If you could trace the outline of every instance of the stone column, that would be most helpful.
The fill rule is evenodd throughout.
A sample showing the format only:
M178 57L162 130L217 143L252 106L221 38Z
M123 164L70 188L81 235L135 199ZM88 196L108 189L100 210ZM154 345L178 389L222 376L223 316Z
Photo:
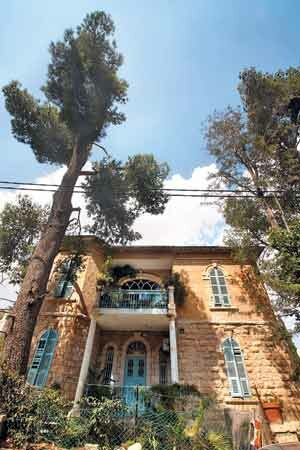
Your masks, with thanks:
M97 324L92 312L91 319L87 338L80 371L75 397L72 409L69 413L70 416L76 416L80 415L80 409L79 404L83 395L89 368L93 347L96 329ZM96 303L101 296L97 294Z
M169 331L170 349L171 371L171 383L173 384L179 382L178 361L177 349L176 328L176 321L175 323L176 315L176 307L174 299L174 289L173 285L168 287L169 297L168 311L169 319Z

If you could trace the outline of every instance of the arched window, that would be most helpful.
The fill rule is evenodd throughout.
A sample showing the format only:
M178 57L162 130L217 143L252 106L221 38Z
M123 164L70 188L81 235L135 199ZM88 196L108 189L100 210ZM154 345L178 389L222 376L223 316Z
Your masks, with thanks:
M245 397L250 396L250 391L248 379L244 363L243 356L238 343L232 338L229 338L224 341L223 345L223 349L229 383L230 387L231 395L234 397Z
M103 384L108 385L111 383L112 379L112 374L114 355L114 348L111 346L109 346L106 351L105 362L104 368L103 371Z
M77 269L78 268L76 262L73 260L63 261L60 271L60 277L55 289L54 295L58 298L68 298L71 296L73 289L74 276Z
M209 272L209 276L211 284L213 300L213 305L216 307L225 307L230 305L230 302L228 293L225 279L223 271L217 267L213 267Z
M129 290L147 290L145 291L152 290L161 290L161 288L159 284L153 281L145 279L133 279L135 280L130 280L126 282L122 285L122 289Z
M146 348L144 343L140 341L134 341L129 344L127 348L127 355L145 355L146 353Z
M45 331L39 340L31 364L27 377L27 382L32 385L39 387L43 387L47 380L49 371L53 357L55 348L57 343L58 337L57 331L52 329Z

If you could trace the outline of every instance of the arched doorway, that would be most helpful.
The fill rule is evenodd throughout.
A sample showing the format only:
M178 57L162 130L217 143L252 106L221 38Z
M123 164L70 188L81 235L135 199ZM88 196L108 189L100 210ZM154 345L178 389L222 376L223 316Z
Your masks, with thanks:
M147 366L146 361L146 348L144 343L140 341L133 341L128 345L125 360L124 386L144 386L146 383Z

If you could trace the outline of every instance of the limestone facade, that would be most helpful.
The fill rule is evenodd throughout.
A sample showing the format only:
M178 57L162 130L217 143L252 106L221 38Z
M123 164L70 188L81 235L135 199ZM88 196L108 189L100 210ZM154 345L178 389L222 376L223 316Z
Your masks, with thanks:
M296 362L290 347L284 336L284 329L275 316L265 289L256 278L254 268L249 265L241 267L234 262L228 249L221 247L118 247L110 250L114 265L130 264L137 269L140 277L156 279L162 286L168 275L175 272L180 274L186 288L186 296L182 305L176 307L176 326L179 378L180 383L193 384L203 393L213 395L222 407L234 407L240 409L256 409L258 404L256 388L262 399L272 395L281 400L284 422L278 433L283 435L292 429L293 437L300 428L300 399L299 382L292 380ZM52 292L57 280L54 270L49 283L49 294L42 307L33 338L30 360L31 362L40 336L49 328L58 330L58 339L47 381L48 385L58 384L69 399L74 398L91 317L99 305L99 298L96 288L96 280L106 255L97 240L91 237L86 239L87 250L84 259L84 267L79 275L76 287L69 299L55 298ZM114 356L112 373L116 384L124 385L124 363L129 342L142 341L146 347L147 385L159 383L159 350L168 337L168 327L159 328L156 323L153 329L148 319L140 320L138 315L128 319L128 327L125 320L120 318L121 313L106 321L103 315L96 315L98 323L90 365L91 374L100 373L104 366L107 347L114 347ZM251 392L247 398L232 398L230 391L222 344L227 337L233 337L238 343L242 352L250 386ZM212 292L209 271L213 267L219 267L224 273L231 305L216 307L212 301ZM170 376L168 365L168 381Z

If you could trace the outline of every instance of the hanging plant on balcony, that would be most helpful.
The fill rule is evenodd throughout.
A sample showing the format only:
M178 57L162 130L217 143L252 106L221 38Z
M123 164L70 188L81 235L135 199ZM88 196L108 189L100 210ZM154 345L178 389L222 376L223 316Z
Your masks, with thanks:
M118 285L119 280L126 277L130 278L134 278L137 274L137 270L128 264L121 266L112 266L112 257L108 256L102 266L101 271L97 275L97 289L101 289L105 287L111 288L119 286Z
M127 264L123 266L117 266L111 267L110 271L110 275L113 281L113 285L117 285L120 279L127 277L128 278L135 278L138 272L135 268L128 264Z
M174 300L176 305L181 305L184 303L186 294L186 288L180 274L178 272L174 272L169 276L165 282L165 287L168 288L168 286L174 286Z
M109 287L113 282L113 278L111 274L112 259L109 255L109 257L107 257L102 266L100 271L97 273L96 282L96 286L99 290L103 288L104 287Z

